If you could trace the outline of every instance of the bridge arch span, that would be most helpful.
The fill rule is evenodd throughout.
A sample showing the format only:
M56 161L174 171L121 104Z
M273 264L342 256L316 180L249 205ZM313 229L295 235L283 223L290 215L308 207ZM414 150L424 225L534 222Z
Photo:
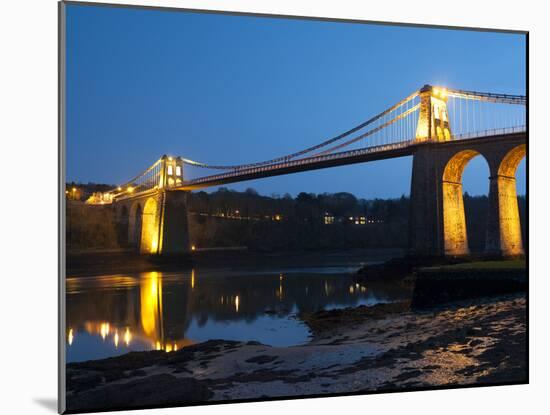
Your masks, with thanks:
M120 246L127 246L129 242L129 211L127 205L122 205L116 212L116 225L117 241Z
M492 207L492 217L490 220L487 237L488 241L487 249L488 253L499 254L505 256L518 256L524 253L517 196L516 179L516 174L519 164L526 156L526 144L520 144L507 151L499 161L497 171L491 176L490 189L490 203Z
M146 200L143 208L140 250L141 253L150 254L156 254L159 250L159 212L159 204L155 197L151 197Z
M463 187L462 178L464 170L470 161L480 155L488 164L487 158L478 151L471 149L467 149L459 151L450 157L444 168L442 178L443 231L444 254L450 256L457 256L468 255L470 252L469 246L463 197Z
M518 167L520 163L526 156L526 144L520 144L509 151L504 157L499 165L498 174L509 177L515 177Z
M142 204L139 202L134 202L131 206L129 212L128 240L130 245L134 246L138 252L140 249L141 236L142 222Z

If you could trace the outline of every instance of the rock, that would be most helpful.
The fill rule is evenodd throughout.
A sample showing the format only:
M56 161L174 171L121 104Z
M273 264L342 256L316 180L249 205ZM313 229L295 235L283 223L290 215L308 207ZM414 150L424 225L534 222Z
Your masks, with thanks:
M106 386L79 393L70 394L67 398L67 410L72 411L100 411L127 408L141 408L153 406L177 406L207 401L213 395L212 391L202 383L192 378L180 378L167 374L159 374L144 378L130 381L126 383Z

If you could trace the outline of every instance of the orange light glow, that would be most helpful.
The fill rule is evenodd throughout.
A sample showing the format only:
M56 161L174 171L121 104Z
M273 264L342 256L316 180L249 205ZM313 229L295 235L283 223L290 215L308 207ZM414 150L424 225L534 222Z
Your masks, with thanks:
M110 326L108 322L106 323L101 323L100 326L100 334L103 339L104 341L106 337L108 335L109 335L110 330Z
M126 330L124 334L124 341L126 345L126 346L130 346L129 345L131 341L131 334L129 328L126 328Z
M141 316L141 324L144 332L148 337L153 338L157 337L158 329L160 326L160 318L162 307L162 276L156 272L148 272L148 278L143 278L140 284Z

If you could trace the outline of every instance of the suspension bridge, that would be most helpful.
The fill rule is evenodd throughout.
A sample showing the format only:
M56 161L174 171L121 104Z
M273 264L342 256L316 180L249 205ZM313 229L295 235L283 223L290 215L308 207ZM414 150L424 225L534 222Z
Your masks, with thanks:
M266 160L243 164L225 165L193 160L185 157L163 156L138 175L108 192L94 195L87 203L115 205L117 219L127 230L129 240L144 254L171 254L187 252L189 248L186 199L187 191L266 177L405 156L413 156L409 242L411 253L418 255L469 255L462 193L462 172L471 158L480 155L488 161L490 171L489 214L487 224L486 251L491 254L511 256L523 253L516 192L515 173L520 162L526 155L526 117L527 103L526 96L468 91L426 85L397 103L345 132L295 152ZM185 179L183 168L206 172L191 179Z

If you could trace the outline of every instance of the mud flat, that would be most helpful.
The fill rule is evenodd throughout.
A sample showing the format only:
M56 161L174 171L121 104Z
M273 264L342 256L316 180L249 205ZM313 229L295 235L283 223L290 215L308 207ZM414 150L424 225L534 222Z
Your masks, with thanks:
M214 340L189 346L175 352L136 352L113 358L67 365L67 405L70 410L96 410L117 408L122 406L137 408L150 406L154 404L163 406L193 404L204 402L276 398L357 392L390 391L466 385L485 385L527 382L526 343L526 300L523 293L457 302L423 310L412 309L409 302L376 306L317 312L298 316L311 328L312 336L306 344L289 347L272 347L255 342L241 342Z

